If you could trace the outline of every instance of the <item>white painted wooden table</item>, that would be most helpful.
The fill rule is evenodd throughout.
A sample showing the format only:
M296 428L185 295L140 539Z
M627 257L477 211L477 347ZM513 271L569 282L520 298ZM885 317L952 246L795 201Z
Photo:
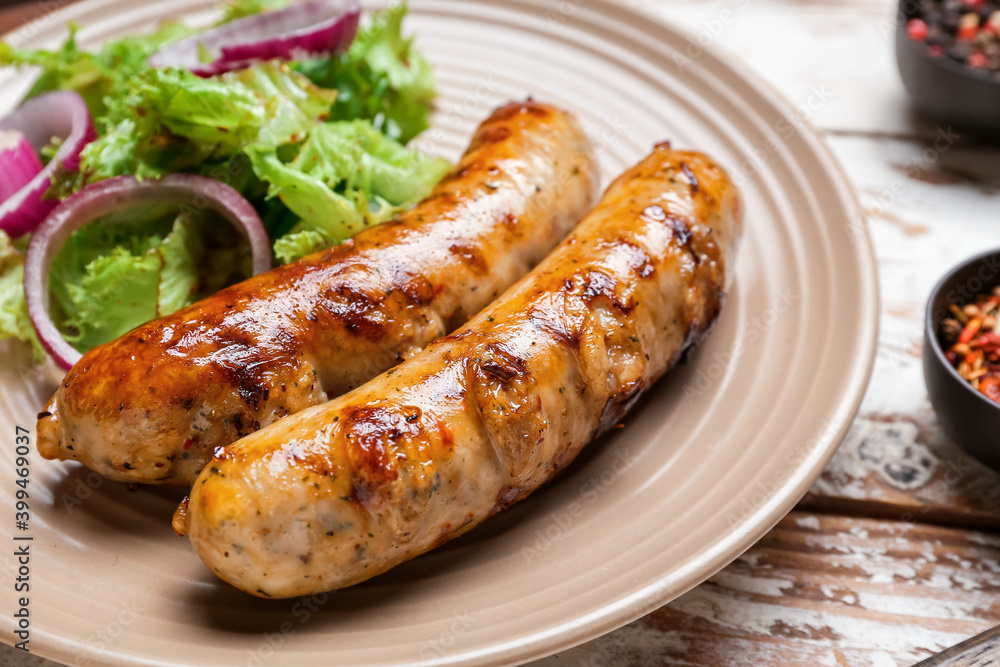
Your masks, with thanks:
M874 378L853 432L800 507L755 547L715 577L664 608L605 637L539 662L544 667L567 665L909 665L1000 622L1000 477L971 461L941 435L927 399L920 368L921 316L926 297L937 278L960 260L983 249L1000 246L1000 145L987 146L969 137L948 138L946 150L934 150L934 140L948 131L920 119L910 108L895 68L892 47L894 0L622 0L647 5L697 34L701 43L723 48L746 62L801 109L823 133L849 175L866 209L880 264L883 306L880 348ZM30 8L0 10L0 33L32 14ZM0 665L54 665L0 649Z

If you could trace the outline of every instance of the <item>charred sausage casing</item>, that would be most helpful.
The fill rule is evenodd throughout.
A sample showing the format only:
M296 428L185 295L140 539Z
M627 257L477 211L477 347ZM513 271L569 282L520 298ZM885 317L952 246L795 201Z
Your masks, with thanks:
M462 329L433 343L420 354L338 399L309 409L224 448L203 471L175 518L175 528L188 533L198 555L220 578L258 597L292 597L356 584L450 540L532 492L571 462L584 445L620 420L642 394L708 332L720 313L740 223L739 194L722 169L701 153L673 151L664 145L612 183L600 204L542 264Z
M114 341L90 351L70 370L38 421L38 449L45 458L79 461L105 476L128 482L191 485L213 451L282 418L359 386L465 322L534 266L565 237L593 205L599 180L586 138L573 115L531 100L502 107L480 126L463 158L422 203L389 223L366 230L344 244L259 275L171 315L143 325Z

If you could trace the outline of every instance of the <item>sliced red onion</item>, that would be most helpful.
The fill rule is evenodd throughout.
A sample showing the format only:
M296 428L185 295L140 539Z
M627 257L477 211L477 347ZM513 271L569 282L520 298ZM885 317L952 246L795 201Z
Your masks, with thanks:
M89 111L80 95L72 91L55 91L30 99L0 122L0 131L11 130L21 133L36 153L51 143L53 137L62 138L63 142L53 159L26 184L11 196L2 199L0 203L0 228L13 238L34 230L57 204L56 200L43 198L51 183L52 176L60 166L65 170L74 171L79 168L79 156L84 146L96 138Z
M67 371L83 356L63 338L49 315L49 272L51 264L61 247L73 232L96 219L126 208L150 204L175 203L181 207L187 206L199 210L211 209L223 216L248 239L252 254L252 270L255 275L271 268L270 242L261 220L252 205L230 186L203 176L177 173L168 175L158 180L137 181L133 176L120 176L87 186L61 203L37 229L27 249L23 278L29 314L40 341L59 366Z
M357 33L361 9L359 0L312 0L280 10L254 15L233 21L208 31L170 44L150 57L149 64L153 67L185 67L198 76L206 77L244 68L258 61L275 59L294 60L342 51L350 45ZM212 62L203 62L202 55L206 51Z
M0 174L5 175L0 181L0 202L6 201L34 179L43 170L43 165L37 153L21 132L14 130L0 130Z

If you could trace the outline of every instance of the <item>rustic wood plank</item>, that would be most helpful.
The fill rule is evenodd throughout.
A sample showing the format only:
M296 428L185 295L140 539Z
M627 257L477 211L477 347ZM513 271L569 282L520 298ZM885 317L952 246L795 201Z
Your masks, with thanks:
M47 0L24 2L4 2L0 0L0 36L18 28L26 26L34 22L47 22L52 12L77 0Z
M4 34L15 29L27 20L37 10L32 4L23 4L25 5L4 6L0 6L0 34Z
M793 512L759 543L709 581L656 612L608 636L537 663L541 667L584 664L607 665L909 665L1000 623L1000 535L902 522Z
M858 420L830 463L800 505L800 509L892 519L899 521L1000 529L1000 475L975 461L945 437L929 409L913 415L869 415Z
M996 664L997 658L1000 653L1000 625L957 645L939 654L921 662L914 667L988 667Z
M939 277L958 261L987 247L1000 246L1000 234L995 215L1000 182L1000 150L982 145L970 137L952 136L936 148L933 142L881 137L832 136L828 140L852 177L878 253L883 307L878 358L859 421L804 501L804 509L950 525L990 528L1000 527L1000 476L974 461L943 435L927 399L921 364L924 307L927 296Z

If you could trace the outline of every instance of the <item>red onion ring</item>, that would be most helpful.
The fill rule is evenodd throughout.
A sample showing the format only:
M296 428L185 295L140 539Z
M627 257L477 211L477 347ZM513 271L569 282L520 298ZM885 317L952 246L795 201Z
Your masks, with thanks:
M27 185L42 171L44 167L37 153L21 132L14 130L0 130L0 171L6 178L0 180L0 202L5 201L16 194Z
M68 370L83 356L63 338L49 314L49 269L60 248L75 230L103 216L125 208L155 203L171 203L186 204L198 209L212 209L224 217L246 237L251 247L253 271L255 275L271 268L270 240L256 211L233 187L203 176L177 173L168 175L158 180L138 181L132 176L119 176L87 186L58 205L37 229L27 249L23 278L29 315L41 343L61 368Z
M57 205L57 199L42 199L51 184L51 178L60 166L65 170L74 171L79 168L79 156L84 146L95 139L96 135L86 103L75 91L55 91L30 99L0 122L0 130L13 130L21 132L37 153L49 144L54 136L65 139L54 157L30 182L0 204L0 228L13 238L34 230Z
M311 56L338 52L348 47L357 34L361 9L359 0L312 0L285 9L245 17L200 34L174 42L151 56L148 62L153 67L184 67L199 76L206 77L244 68L258 61L275 59L296 60ZM203 48L215 59L209 63L202 62L201 55Z

